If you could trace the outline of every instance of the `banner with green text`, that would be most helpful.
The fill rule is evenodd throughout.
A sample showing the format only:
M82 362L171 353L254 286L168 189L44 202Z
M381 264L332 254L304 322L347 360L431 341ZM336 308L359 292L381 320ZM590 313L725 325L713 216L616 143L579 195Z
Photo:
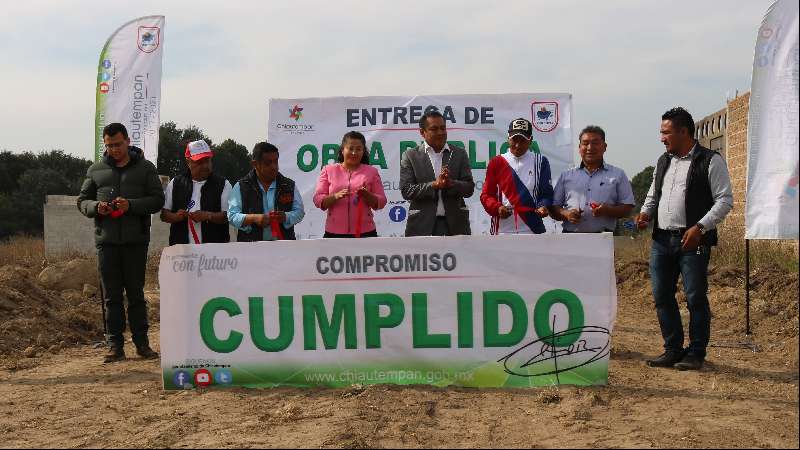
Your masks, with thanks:
M306 216L295 228L299 238L315 238L324 235L325 214L313 206L312 200L314 189L322 166L336 162L338 147L344 134L350 131L359 131L365 135L372 165L379 169L388 201L387 206L373 216L380 236L403 236L409 203L402 198L399 185L400 161L403 152L422 142L417 123L426 110L435 109L443 114L448 130L448 141L465 149L469 155L476 187L475 193L466 202L470 211L472 234L488 234L491 220L481 206L479 197L485 175L485 168L491 157L508 151L507 132L509 123L520 116L531 121L534 127L531 151L540 152L550 160L553 185L560 173L574 163L571 93L524 93L519 94L302 98L269 100L268 141L280 148L280 172L296 181L306 207ZM561 226L547 218L544 223L549 231L559 231Z
M101 52L98 65L96 95L95 136L95 161L99 160L104 153L103 128L110 123L119 122L126 126L131 145L142 148L145 158L155 163L158 156L158 148L160 117L162 64L165 16L144 16L128 22L117 29L108 39Z
M607 383L611 333L616 313L612 234L565 234L309 240L172 246L164 249L160 262L162 371L165 390L210 386L342 386L379 383L448 385L480 387L528 387L559 384L594 385Z

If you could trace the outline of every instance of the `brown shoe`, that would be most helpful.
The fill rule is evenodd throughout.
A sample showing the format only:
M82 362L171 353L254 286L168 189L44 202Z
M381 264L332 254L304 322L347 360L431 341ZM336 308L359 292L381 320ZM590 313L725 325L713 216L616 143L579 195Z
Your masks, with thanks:
M122 346L111 346L107 353L105 354L104 358L103 363L109 363L126 360L126 357Z
M158 353L151 349L149 345L146 344L141 346L137 346L137 354L143 359L155 359L159 357Z

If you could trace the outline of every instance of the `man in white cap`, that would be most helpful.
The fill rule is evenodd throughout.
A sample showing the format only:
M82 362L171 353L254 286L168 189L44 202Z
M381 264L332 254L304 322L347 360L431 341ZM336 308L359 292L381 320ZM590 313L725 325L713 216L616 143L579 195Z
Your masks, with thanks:
M492 217L490 234L540 234L546 231L542 218L547 216L553 199L549 161L543 155L529 151L532 143L532 123L524 118L518 118L509 123L508 134L509 152L496 156L489 161L486 172L486 177L480 198L486 212Z
M160 216L163 221L171 224L169 239L169 245L181 244L221 243L230 241L227 213L228 198L232 188L230 183L222 177L213 173L212 168L213 152L204 140L189 142L186 148L185 155L188 172L171 180L165 191L165 203Z

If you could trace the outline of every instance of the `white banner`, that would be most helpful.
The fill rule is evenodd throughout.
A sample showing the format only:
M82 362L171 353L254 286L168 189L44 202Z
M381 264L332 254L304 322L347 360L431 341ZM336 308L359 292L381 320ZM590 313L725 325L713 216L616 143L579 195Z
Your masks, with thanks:
M106 43L100 55L97 79L95 129L95 160L99 159L104 153L102 130L109 123L120 122L127 128L131 144L143 150L145 158L155 163L157 161L160 118L162 55L164 39L164 16L147 16L130 21L113 33Z
M798 93L798 35L800 31L798 15L798 2L794 0L778 0L769 9L759 30L755 50L749 111L748 134L749 157L747 170L746 225L745 238L750 239L798 239L800 209L798 195Z
M305 386L344 386L356 383L426 384L495 387L523 387L562 384L590 385L607 383L610 339L616 311L612 234L565 234L309 240L172 246L163 250L159 271L161 291L161 358L165 390L211 385L270 386L283 384Z
M318 176L323 166L336 161L338 147L344 134L350 131L359 131L365 135L370 152L371 164L379 169L388 201L387 206L374 215L379 236L403 236L409 203L403 199L399 187L400 160L402 152L422 142L418 125L419 118L429 108L435 108L443 114L448 128L448 141L463 147L470 156L473 177L476 184L475 193L466 202L470 210L472 234L487 234L490 226L490 218L484 211L479 199L488 159L507 150L507 132L510 121L521 116L534 123L534 151L539 151L550 160L553 185L561 172L574 163L573 131L571 125L571 95L563 93L543 93L539 94L465 95L393 97L342 97L269 100L268 140L281 150L280 171L296 181L306 208L306 216L296 228L299 238L315 238L324 235L325 214L313 205L312 198ZM560 231L560 226L550 219L545 220L548 231Z

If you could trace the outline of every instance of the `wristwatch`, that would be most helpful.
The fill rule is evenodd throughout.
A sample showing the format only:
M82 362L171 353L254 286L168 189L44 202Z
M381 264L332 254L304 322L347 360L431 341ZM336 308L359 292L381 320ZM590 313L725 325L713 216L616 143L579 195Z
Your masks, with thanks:
M699 229L702 235L706 234L707 230L706 229L702 224L698 222L696 225Z

